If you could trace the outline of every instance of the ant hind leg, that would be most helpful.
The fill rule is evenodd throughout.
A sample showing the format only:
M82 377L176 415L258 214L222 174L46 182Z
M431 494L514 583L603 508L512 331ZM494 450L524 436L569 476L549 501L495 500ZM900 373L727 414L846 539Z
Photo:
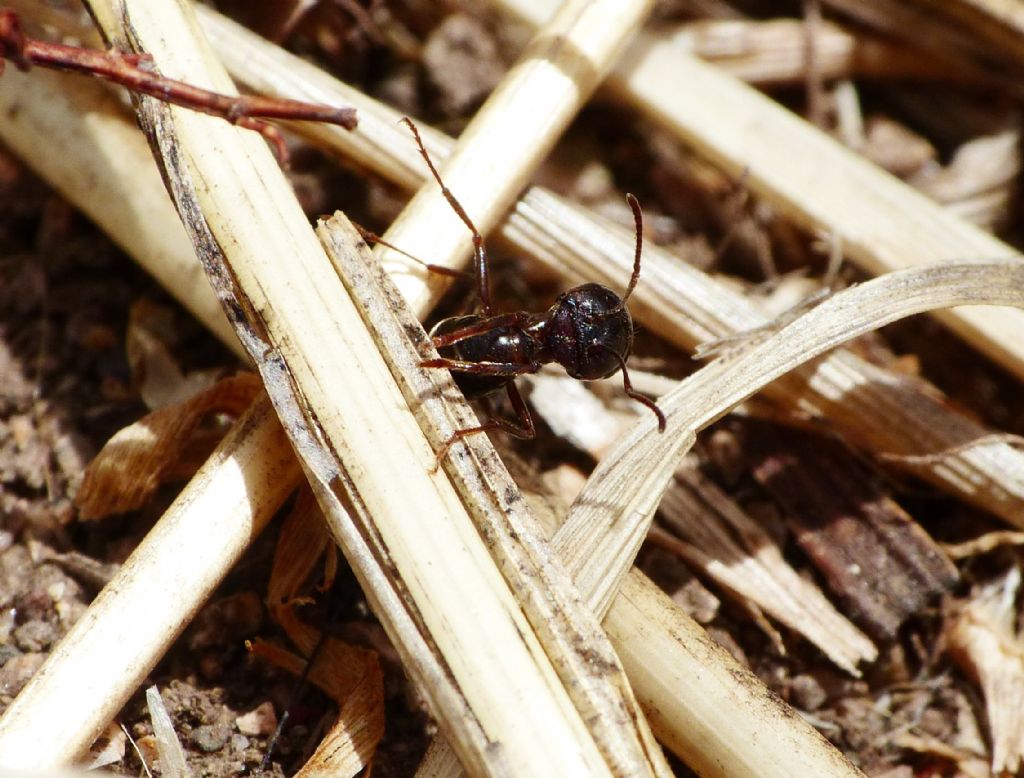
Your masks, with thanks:
M447 455L452 446L460 440L471 435L492 431L501 431L520 439L526 440L533 439L536 435L536 430L530 411L513 381L509 381L506 385L506 392L513 409L517 417L517 423L506 419L492 419L482 425L456 431L443 445L437 454L434 472L438 470L442 461Z

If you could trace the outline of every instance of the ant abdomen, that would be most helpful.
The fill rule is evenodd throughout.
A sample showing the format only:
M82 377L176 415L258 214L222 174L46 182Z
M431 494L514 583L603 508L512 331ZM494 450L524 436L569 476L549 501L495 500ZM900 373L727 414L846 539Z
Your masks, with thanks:
M621 369L630 354L633 336L632 320L620 297L613 291L597 283L587 283L570 289L563 293L549 311L546 319L544 338L547 356L561 365L571 377L583 380L595 380L608 377Z

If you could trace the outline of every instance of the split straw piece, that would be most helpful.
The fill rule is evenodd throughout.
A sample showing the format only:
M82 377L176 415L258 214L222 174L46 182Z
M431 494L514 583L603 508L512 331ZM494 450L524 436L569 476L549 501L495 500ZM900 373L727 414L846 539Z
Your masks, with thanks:
M926 461L897 460L893 463L1017 526L1024 527L1020 506L1024 496L1024 453L989 436L989 431L942 403L935 392L840 349L812 365L802 366L764 390L778 403L809 415L824 417L836 432L863 450L904 455L941 455ZM233 76L253 89L321 101L337 100L357 106L361 126L351 134L320 125L296 125L294 129L324 147L351 158L407 190L417 187L427 174L421 159L398 121L401 115L200 5L197 10L210 37ZM495 233L519 250L572 277L623 289L630 272L634 235L613 225L535 185L527 191ZM630 310L637 322L689 350L698 343L763 326L767 321L746 298L649 242L644 248L643 278L630 299ZM442 161L454 142L426 126L419 129L433 159ZM422 269L402 259L386 264L391 273L422 277ZM943 219L957 222L954 216L942 212Z
M916 79L951 79L964 81L973 74L969 69L955 66L921 51L860 30L821 19L810 31L805 20L789 18L777 18L766 20L726 19L702 19L660 29L655 33L659 39L671 38L678 45L736 77L753 84L803 84L808 73L807 48L809 31L813 36L815 66L820 78L830 80L843 78Z
M138 103L140 122L150 133L179 211L251 357L255 360L331 527L403 660L462 759L474 772L512 774L611 774L611 767L556 674L565 646L541 645L447 478L432 471L433 454L413 420L372 339L317 242L283 176L259 140L206 118L142 98ZM232 86L196 33L188 8L167 2L125 3L117 28L106 31L115 43L151 53L156 66L169 75L224 90ZM531 581L553 581L532 559L522 559L521 579L509 582L542 600L553 593L531 588Z

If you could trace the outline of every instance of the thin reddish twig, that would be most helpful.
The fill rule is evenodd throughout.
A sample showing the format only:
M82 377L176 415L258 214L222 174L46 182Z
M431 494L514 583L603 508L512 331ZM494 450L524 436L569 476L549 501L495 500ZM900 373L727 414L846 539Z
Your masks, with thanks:
M352 130L357 126L356 110L350 107L340 108L288 99L246 95L236 96L221 94L163 76L155 71L148 55L136 55L114 50L103 51L28 38L23 33L18 15L11 9L0 9L0 75L6 58L22 71L37 66L83 73L116 83L136 92L152 96L163 101L219 117L233 124L259 132L275 146L279 159L287 160L287 153L283 139L278 130L260 119L268 118L331 123Z

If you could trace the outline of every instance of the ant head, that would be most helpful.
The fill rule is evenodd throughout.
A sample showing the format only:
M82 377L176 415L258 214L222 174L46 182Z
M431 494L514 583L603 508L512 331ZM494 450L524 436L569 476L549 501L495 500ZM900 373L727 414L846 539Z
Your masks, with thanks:
M545 325L545 344L552 360L560 363L571 377L584 380L595 380L611 376L623 366L630 353L633 335L632 320L620 297L610 289L595 283L587 283L570 289L562 294L548 312Z

